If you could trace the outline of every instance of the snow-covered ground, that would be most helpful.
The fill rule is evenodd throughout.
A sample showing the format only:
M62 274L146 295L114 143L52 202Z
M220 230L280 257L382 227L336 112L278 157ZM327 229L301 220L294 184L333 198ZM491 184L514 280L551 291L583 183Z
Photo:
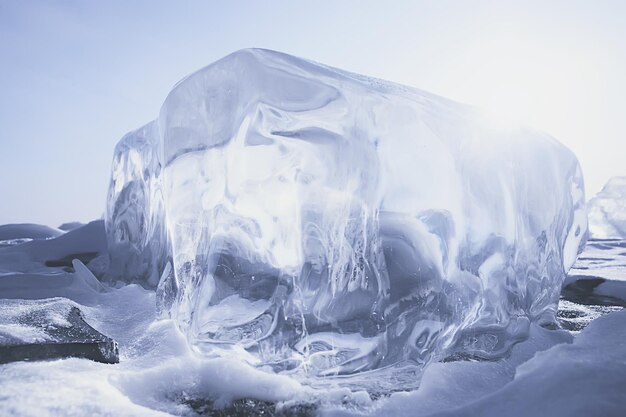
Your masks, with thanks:
M26 244L16 241L0 249L0 299L67 297L80 307L88 323L120 344L120 364L110 365L77 358L37 362L17 362L0 366L0 416L106 416L214 415L221 410L224 414L251 415L279 413L291 415L489 416L623 416L626 409L626 313L617 303L626 301L626 241L591 241L575 266L566 284L598 278L605 279L587 292L573 292L579 299L563 301L563 324L579 320L575 331L531 327L530 339L516 345L506 359L495 361L460 361L436 363L426 369L418 390L372 397L364 391L337 387L314 388L301 381L244 364L235 357L207 358L196 355L171 320L157 320L155 309L155 293L136 285L102 285L90 270L99 271L104 253L102 222L94 222L69 232L44 236L31 234ZM610 301L611 307L580 304L589 300L596 302ZM13 230L12 239L26 238ZM585 294L599 296L584 299Z

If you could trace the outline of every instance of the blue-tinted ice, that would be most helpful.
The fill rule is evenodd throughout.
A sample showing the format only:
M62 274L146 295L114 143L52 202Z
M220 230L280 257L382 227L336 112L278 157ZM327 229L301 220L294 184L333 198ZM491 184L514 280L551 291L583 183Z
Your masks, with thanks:
M589 230L592 238L601 239L626 239L626 177L612 177L605 185L602 190L591 199L588 203Z
M271 365L275 370L322 375L352 374L373 369L409 366L419 369L430 361L458 357L496 358L504 355L513 343L524 338L530 321L554 324L561 283L585 242L587 225L582 174L574 154L544 133L520 127L503 128L488 121L478 110L411 88L343 71L276 52L243 49L178 82L167 98L156 121L122 139L116 150L106 218L114 277L156 283L160 310L173 318L198 350L209 355L236 352L254 363Z

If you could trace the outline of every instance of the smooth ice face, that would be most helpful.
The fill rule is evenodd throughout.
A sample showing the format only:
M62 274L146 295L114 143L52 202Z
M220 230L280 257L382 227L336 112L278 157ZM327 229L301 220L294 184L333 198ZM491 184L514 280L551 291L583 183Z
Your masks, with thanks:
M553 324L561 283L585 241L587 228L582 177L575 155L549 136L526 128L496 129L476 110L415 89L346 72L264 49L238 51L182 80L167 97L157 121L123 139L116 152L107 221L113 263L149 277L152 270L164 271L157 290L160 308L176 320L197 350L210 354L248 351L248 361L316 375L350 374L372 369L413 364L419 368L431 360L466 356L492 358L504 355L513 343L525 337L530 320ZM134 248L128 256L119 244Z

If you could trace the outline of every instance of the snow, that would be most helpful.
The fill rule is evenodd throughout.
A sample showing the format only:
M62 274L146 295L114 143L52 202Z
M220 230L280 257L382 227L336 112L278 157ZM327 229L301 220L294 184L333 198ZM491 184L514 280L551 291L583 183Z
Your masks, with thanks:
M415 89L361 76L273 51L253 49L235 52L180 81L167 97L156 120L122 138L115 150L106 219L111 266L107 276L155 287L163 274L158 293L165 315L174 319L189 341L206 355L247 348L252 363L262 362L277 369L318 375L359 373L411 362L422 366L455 354L492 359L506 355L512 344L526 337L530 322L553 323L561 284L587 237L582 174L574 154L548 135L525 128L494 125L477 110ZM215 320L227 310L230 320ZM357 340L359 346L345 347Z
M62 224L57 228L60 230L66 231L70 231L83 226L86 225L83 223L75 221L71 222L67 222Z
M153 410L158 409L177 415L189 411L187 407L176 402L185 395L207 395L221 403L240 396L257 397L275 401L292 399L302 389L298 383L287 377L281 377L252 368L239 361L199 358L189 348L186 340L170 320L155 321L155 294L134 284L100 293L96 298L90 293L73 297L84 314L87 322L99 331L119 341L121 364L114 366L84 360L70 359L42 362L20 362L0 366L0 386L2 390L0 401L0 415L34 416L53 415L167 415ZM6 308L12 309L23 301L0 301ZM2 293L4 297L14 295L9 290Z
M7 224L0 226L0 241L12 239L24 238L37 239L46 239L56 237L64 233L61 230L42 225L34 224Z
M107 254L107 246L104 231L104 221L98 220L54 238L43 240L34 240L18 245L6 247L0 247L0 275L6 274L27 273L42 271L49 271L49 266L45 263L52 263L57 266L60 272L64 266L70 266L73 258L82 258L90 260L101 254Z
M0 248L7 246L11 246L31 241L37 239L47 239L59 236L64 232L61 230L52 228L47 226L35 224L7 224L0 226Z
M70 298L84 313L86 321L100 332L118 341L120 349L120 364L108 365L83 359L68 359L40 362L18 362L0 366L0 415L23 416L109 416L149 416L194 415L194 401L207 401L211 408L227 407L230 401L245 398L274 402L286 406L299 403L313 404L320 415L411 416L459 416L546 415L555 416L622 415L626 402L623 392L626 387L626 313L622 311L593 314L591 323L574 337L567 331L544 329L535 324L530 325L528 339L514 345L507 357L494 361L461 360L433 363L421 374L412 375L419 388L408 392L397 392L376 374L364 372L360 386L334 378L304 379L298 374L277 374L268 367L247 365L245 349L207 357L196 352L172 320L157 319L155 292L134 284L114 288L100 283L80 260L73 260L74 272L38 266L40 272L21 275L33 280L20 285L14 276L0 276L0 311L15 311L28 303L19 299L27 295L44 303L55 303L47 297L62 296ZM603 249L609 254L602 256L602 247L592 245L582 255L577 268L597 262L604 257L613 269L626 258L615 246ZM370 398L365 388L388 393L377 400ZM30 263L43 258L27 247ZM47 277L65 285L44 286ZM352 340L351 347L365 346L361 341ZM576 305L576 309L587 312L591 307ZM9 324L2 315L0 323ZM22 265L21 269L37 269ZM97 242L101 237L91 235Z
M598 239L626 239L626 177L612 177L599 193L590 200L588 204L589 228L591 237Z
M72 304L66 303L60 298L44 300L43 302L35 302L23 300L5 300L0 303L0 342L14 342L33 343L51 340L46 331L42 326L47 325L69 328L70 324L66 318L71 310Z

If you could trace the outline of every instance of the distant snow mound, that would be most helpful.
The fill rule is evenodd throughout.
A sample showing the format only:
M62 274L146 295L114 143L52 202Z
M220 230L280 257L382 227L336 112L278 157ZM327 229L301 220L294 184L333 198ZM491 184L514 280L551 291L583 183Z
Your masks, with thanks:
M70 231L76 229L85 225L84 223L83 223L75 221L71 222L68 222L64 223L57 228L64 231Z
M421 368L431 361L447 357L499 358L527 334L530 321L553 324L562 281L585 242L587 225L582 175L575 155L547 134L524 128L503 129L492 124L474 109L419 90L347 72L277 52L256 49L238 51L193 74L176 85L164 102L157 120L123 138L115 150L106 219L112 278L139 280L156 285L160 308L174 319L197 350L209 353L247 350L250 363L321 376L351 374L403 364Z
M591 199L588 203L589 231L592 238L601 239L606 239L615 238L626 239L626 176L611 178L599 193Z
M86 264L99 258L104 262L104 257L108 258L107 253L107 244L104 224L104 220L96 220L81 227L65 233L58 231L59 236L49 239L31 239L18 245L8 245L0 248L0 264L2 268L0 272L6 271L24 273L36 272L43 268L73 268L72 261L77 259ZM103 265L100 269L105 270L107 265Z
M28 224L10 224L0 225L0 241L18 239L29 239L33 240L40 239L47 239L60 236L64 231L43 225L26 223Z

